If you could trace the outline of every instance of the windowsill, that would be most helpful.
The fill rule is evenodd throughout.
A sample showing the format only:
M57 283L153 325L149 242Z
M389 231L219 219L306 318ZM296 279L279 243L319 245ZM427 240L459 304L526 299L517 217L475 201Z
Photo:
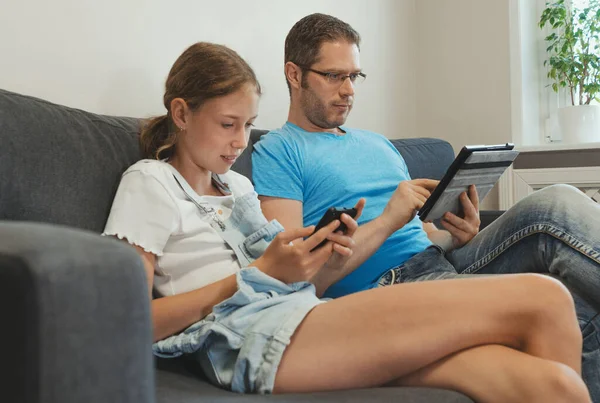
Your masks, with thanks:
M563 144L558 142L556 143L549 143L541 145L515 146L515 149L521 152L543 152L550 151L573 150L596 149L600 149L600 142L595 142L576 144Z

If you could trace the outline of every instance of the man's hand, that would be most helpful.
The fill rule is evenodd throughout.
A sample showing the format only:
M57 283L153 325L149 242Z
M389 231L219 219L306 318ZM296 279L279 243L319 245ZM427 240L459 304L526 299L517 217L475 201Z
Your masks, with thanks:
M481 223L479 213L479 200L477 191L475 185L470 185L468 191L469 195L467 197L467 192L463 192L460 196L460 200L463 208L464 218L461 218L449 212L445 213L441 221L442 226L452 235L453 248L458 248L462 247L477 235Z
M408 181L402 181L397 188L388 202L381 216L386 224L390 226L390 230L393 232L401 228L414 218L417 212L423 205L440 181L428 179L416 179Z

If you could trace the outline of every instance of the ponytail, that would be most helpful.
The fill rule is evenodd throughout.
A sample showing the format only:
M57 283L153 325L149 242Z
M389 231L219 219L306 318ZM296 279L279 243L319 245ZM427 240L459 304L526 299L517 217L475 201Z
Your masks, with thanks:
M141 132L140 137L140 146L143 158L162 160L170 158L173 154L176 138L176 132L171 130L168 115L164 115L153 118L146 123Z

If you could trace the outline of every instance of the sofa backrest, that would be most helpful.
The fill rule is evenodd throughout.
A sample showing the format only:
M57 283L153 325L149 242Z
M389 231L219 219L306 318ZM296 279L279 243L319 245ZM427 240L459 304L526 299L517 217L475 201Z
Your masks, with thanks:
M103 228L122 172L140 157L137 135L140 123L139 119L103 116L55 104L31 97L0 90L0 197L0 220L14 220L35 221L66 225L100 232Z
M121 175L126 169L140 158L138 137L141 120L135 118L106 116L58 105L39 99L6 91L0 90L0 220L34 221L65 225L99 232L103 230ZM446 141L435 139L404 139L392 141L406 161L412 177L440 178L454 158L453 150ZM263 130L252 130L250 144L232 168L252 179L251 154L254 143L267 132Z

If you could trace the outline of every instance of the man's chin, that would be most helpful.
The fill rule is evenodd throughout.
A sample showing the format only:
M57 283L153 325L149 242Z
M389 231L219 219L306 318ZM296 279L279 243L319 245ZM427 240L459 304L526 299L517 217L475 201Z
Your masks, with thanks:
M342 125L344 125L347 119L347 116L342 116L344 117L339 117L334 120L331 122L332 126L331 128L336 128Z

